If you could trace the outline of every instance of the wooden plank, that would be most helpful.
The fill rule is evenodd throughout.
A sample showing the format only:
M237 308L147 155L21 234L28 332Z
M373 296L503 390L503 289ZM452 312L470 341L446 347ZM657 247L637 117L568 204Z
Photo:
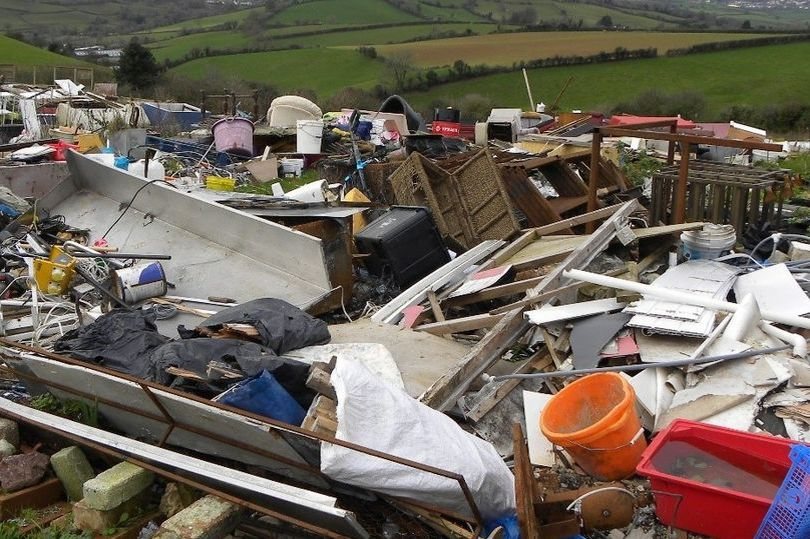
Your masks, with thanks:
M423 331L437 335L441 335L453 333L457 333L492 327L496 325L503 315L492 315L486 313L482 314L423 325L414 328L415 331Z
M536 497L535 493L536 487L531 464L529 460L528 450L521 425L515 422L512 428L512 433L514 452L514 461L515 487L517 514L522 537L529 538L540 538L539 523L535 513L534 506Z
M334 388L331 383L331 374L319 368L313 368L310 372L305 384L309 388L332 399L337 399Z
M644 228L633 229L633 233L638 240L659 236L677 233L692 230L702 229L705 223L701 222L692 222L690 223L678 224L659 226Z
M526 217L530 226L536 227L555 222L561 220L561 216L552 206L551 202L547 200L533 184L522 167L513 166L501 167L501 177L512 202Z
M36 485L14 492L0 495L0 521L16 517L24 508L38 509L46 507L63 499L63 490L59 479L53 478Z
M435 291L429 290L427 293L427 297L432 311L435 319L438 322L442 322L446 320L446 318L442 310L436 295Z
M447 299L442 304L447 308L458 307L490 300L521 293L538 284L543 278L542 276L500 285L494 286L472 294Z
M554 262L560 261L588 241L588 235L574 235L558 238L553 238L545 237L537 240L509 259L506 263L512 265L516 272L539 267Z
M540 237L562 231L568 228L601 219L608 218L622 208L625 204L616 204L567 219L545 226L532 229L536 237Z
M534 229L530 229L499 251L488 260L479 266L478 271L482 271L488 269L498 266L528 245L537 239Z
M506 352L530 327L528 323L523 317L525 306L506 313L503 317L485 337L449 371L426 390L420 397L421 401L432 408L445 411L454 406L472 382L482 374ZM584 267L605 249L616 233L616 226L640 208L638 201L634 200L624 204L606 221L592 234L587 243L572 253L535 287L527 293L533 298L545 292L563 286L563 272L573 268Z
M614 137L629 137L653 140L672 141L679 142L682 144L692 144L714 146L730 148L755 149L778 152L782 152L783 148L781 144L766 143L754 141L709 137L693 135L687 135L648 131L644 130L640 131L636 131L629 129L614 127L602 127L598 129L602 135Z

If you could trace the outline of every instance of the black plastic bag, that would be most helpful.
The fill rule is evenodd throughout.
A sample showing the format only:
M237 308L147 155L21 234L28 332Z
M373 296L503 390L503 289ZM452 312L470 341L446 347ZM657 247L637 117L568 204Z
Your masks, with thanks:
M69 331L55 343L54 348L56 352L66 353L76 359L91 362L116 371L148 380L154 380L154 371L151 361L151 352L171 339L158 333L155 323L156 318L153 310L130 310L117 309L101 316L91 324Z
M247 324L254 327L258 331L260 344L270 348L280 355L290 351L308 346L328 343L331 337L326 322L312 316L282 299L264 298L250 301L221 311L208 318L194 330L188 330L183 326L178 327L179 334L185 339L201 336L198 328L206 328L216 331L226 324Z

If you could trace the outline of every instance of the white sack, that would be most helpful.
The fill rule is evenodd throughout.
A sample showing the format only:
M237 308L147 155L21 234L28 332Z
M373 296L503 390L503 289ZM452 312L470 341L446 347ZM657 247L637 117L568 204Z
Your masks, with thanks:
M331 378L337 397L337 438L394 455L463 475L485 520L515 513L514 477L491 444L464 431L449 417L422 404L401 390L384 382L360 363L339 358ZM323 442L321 450L321 471L334 480L394 496L413 499L470 517L471 511L456 481Z

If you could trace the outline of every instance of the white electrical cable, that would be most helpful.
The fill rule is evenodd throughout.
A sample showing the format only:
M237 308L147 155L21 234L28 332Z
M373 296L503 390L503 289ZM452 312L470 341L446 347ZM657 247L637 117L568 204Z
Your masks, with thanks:
M635 496L633 493L626 489L618 487L604 487L586 493L580 496L573 501L569 505L566 509L566 511L571 511L576 505L577 509L576 513L579 513L579 507L581 507L581 501L590 496L594 494L606 491L616 491L623 492L627 494L635 501Z

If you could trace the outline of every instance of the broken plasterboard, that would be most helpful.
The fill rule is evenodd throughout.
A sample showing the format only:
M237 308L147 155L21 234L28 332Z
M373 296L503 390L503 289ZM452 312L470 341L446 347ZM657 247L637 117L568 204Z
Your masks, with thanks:
M550 467L555 464L554 446L552 442L547 439L540 429L540 415L548 403L553 397L553 395L523 390L524 411L526 423L526 435L528 443L530 463L534 465Z
M451 298L475 293L492 286L499 282L511 269L511 265L506 265L477 272L468 277L466 281L447 297Z
M739 277L734 285L734 291L738 301L749 293L753 295L762 311L774 311L797 316L810 313L810 299L795 280L785 264L777 264Z

